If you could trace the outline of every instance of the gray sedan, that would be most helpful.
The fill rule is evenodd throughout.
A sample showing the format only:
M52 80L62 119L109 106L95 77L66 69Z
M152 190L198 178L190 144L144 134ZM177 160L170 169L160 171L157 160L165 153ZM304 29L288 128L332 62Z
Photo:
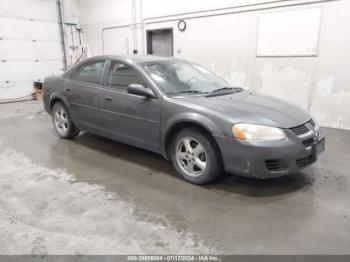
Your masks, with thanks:
M161 154L167 159L171 160L178 173L188 181L197 184L203 184L213 181L225 171L233 174L258 178L270 178L295 173L316 161L318 154L324 150L325 141L315 120L299 108L277 99L255 93L232 86L216 75L197 64L178 59L149 56L98 56L86 60L76 65L60 76L46 78L44 82L44 107L52 116L54 127L60 137L68 139L74 138L82 130Z

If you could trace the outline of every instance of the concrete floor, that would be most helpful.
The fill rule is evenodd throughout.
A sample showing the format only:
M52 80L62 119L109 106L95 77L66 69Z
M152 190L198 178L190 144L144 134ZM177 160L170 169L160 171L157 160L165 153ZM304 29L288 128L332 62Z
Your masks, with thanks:
M0 254L127 254L143 253L150 254L197 254L201 253L224 254L350 254L350 132L332 129L323 129L327 141L326 150L317 163L294 176L262 181L229 176L215 184L207 186L194 186L177 177L170 163L155 154L84 133L71 142L59 139L52 128L50 118L42 109L41 104L36 102L21 103L0 105Z

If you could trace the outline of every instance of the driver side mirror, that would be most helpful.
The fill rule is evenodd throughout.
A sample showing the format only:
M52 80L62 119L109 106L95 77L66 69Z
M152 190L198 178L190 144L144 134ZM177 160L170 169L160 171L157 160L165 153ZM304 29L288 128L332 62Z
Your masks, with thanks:
M132 94L145 97L148 98L154 98L156 97L152 90L140 84L130 84L127 88L127 92L131 94Z

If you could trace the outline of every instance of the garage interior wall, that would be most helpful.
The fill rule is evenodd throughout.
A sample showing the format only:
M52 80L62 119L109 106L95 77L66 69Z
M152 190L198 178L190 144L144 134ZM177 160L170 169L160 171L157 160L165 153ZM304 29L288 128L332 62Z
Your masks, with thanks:
M38 80L42 81L47 76L63 73L64 69L87 57L88 53L88 49L85 45L84 34L79 25L79 15L78 0L0 0L0 102L21 98L30 97L33 87L33 82ZM63 20L63 27L61 27L61 20Z
M63 65L60 32L58 21L58 6L57 1L49 0L0 0L0 99L7 99L23 97L31 93L33 86L33 81L41 79L46 76L62 72Z
M313 0L291 0L277 1L251 0L239 1L219 0L215 1L205 0L201 1L191 0L165 1L157 0L103 0L79 0L79 12L81 25L86 35L86 40L93 54L131 54L134 48L142 55L146 52L145 34L148 29L174 28L174 56L194 61L204 65L223 77L233 85L245 87L250 90L274 96L299 106L313 115L322 126L344 129L350 129L350 75L347 70L350 66L350 15L350 1L346 0L317 1ZM293 41L292 32L289 41L283 41L283 34L273 33L280 24L287 27L287 31L298 29L298 23L291 29L289 22L305 21L305 28L301 26L296 38L297 42ZM258 37L263 37L261 45L271 42L272 50L282 50L280 54L258 54ZM273 14L282 18L288 15L289 20L267 24L269 17L273 19ZM319 20L305 15L310 9L319 9ZM179 19L185 20L187 27L183 33L178 30L177 26ZM298 53L298 45L306 50Z

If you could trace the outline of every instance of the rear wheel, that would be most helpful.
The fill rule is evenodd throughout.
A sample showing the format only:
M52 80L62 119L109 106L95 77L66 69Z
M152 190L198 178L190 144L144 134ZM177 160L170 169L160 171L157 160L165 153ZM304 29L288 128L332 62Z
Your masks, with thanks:
M195 184L205 184L211 182L217 178L222 174L222 168L221 159L215 141L207 134L199 129L193 128L187 128L180 131L173 140L171 147L171 159L174 166L178 173L179 173L188 181Z
M52 119L54 127L58 135L62 138L69 139L73 138L77 135L79 134L79 130L75 125L70 116L67 109L66 108L61 102L58 102L54 104L52 111Z

